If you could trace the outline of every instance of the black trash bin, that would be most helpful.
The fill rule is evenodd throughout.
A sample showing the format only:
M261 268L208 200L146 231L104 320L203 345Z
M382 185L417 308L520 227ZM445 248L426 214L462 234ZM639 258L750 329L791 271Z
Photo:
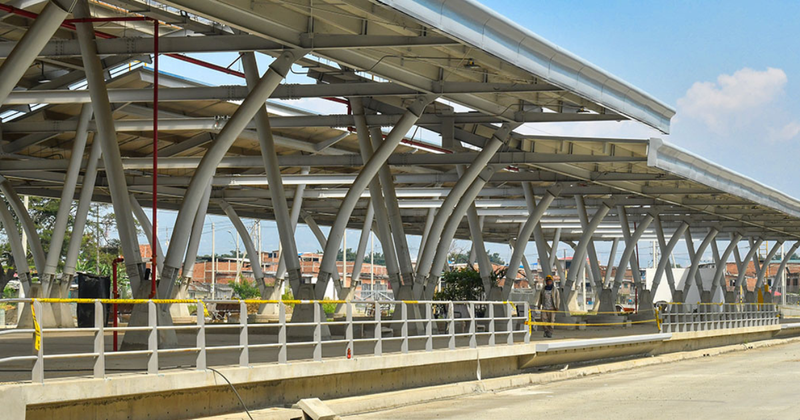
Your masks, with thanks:
M110 278L87 273L78 273L78 297L82 299L84 298L93 299L106 299L110 298ZM79 328L91 328L95 327L95 306L92 302L87 304L77 304L77 320ZM108 318L110 314L109 305L103 305L104 314L103 318L106 322L108 326Z

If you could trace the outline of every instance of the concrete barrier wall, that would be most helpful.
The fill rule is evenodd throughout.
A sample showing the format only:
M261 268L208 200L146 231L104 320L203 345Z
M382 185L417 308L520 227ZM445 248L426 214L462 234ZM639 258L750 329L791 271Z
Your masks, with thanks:
M235 367L219 369L234 385L250 409L289 405L303 398L314 397L330 399L519 374L543 366L660 354L751 342L781 336L800 335L800 325L788 329L778 326L681 333L674 333L667 339L660 334L557 342L505 345L487 348L447 350L330 360L320 362L306 361L281 365L273 364L243 368ZM120 419L142 418L161 419L183 419L241 411L240 403L225 381L213 371L191 371L153 375L129 375L99 379L52 380L44 384L0 385L0 400L10 418L47 419L76 419L97 418Z

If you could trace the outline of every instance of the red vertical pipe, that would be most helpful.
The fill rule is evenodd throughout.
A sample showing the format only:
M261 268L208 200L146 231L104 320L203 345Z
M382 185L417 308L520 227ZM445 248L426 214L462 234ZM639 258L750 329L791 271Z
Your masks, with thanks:
M150 298L154 299L157 294L156 284L157 254L156 250L158 246L157 227L157 211L158 161L158 105L159 77L159 21L154 19L154 79L153 102L153 185L152 212L152 230L153 246L152 252L151 289Z
M114 328L118 327L118 308L116 300L119 298L118 288L118 284L117 263L124 261L125 258L119 257L112 261L113 283L113 292L112 297L114 300L112 311L113 313L112 324ZM113 332L113 351L117 352L118 348L118 333L115 328Z

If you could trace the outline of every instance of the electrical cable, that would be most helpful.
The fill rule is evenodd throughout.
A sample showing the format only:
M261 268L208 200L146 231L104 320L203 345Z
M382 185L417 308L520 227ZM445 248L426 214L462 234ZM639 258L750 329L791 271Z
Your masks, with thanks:
M215 369L213 368L206 368L222 377L229 385L239 400L244 410L250 419L253 420L252 416L240 395L231 382L221 373Z

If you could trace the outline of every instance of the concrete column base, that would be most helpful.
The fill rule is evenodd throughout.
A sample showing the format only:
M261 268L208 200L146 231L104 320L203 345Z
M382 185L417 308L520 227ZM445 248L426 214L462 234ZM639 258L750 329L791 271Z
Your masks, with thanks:
M726 291L724 294L725 303L735 303L736 301L736 297L735 292L731 291Z
M684 302L685 296L684 298L684 294L682 290L676 290L675 292L674 290L673 296L672 298L673 302Z
M770 293L765 293L763 297L763 303L767 303L770 304L774 302L773 295Z
M143 350L148 348L149 331L127 331L123 336L120 348L122 351L133 350ZM148 325L149 311L149 304L134 304L128 326L134 326L139 327ZM176 348L178 345L177 334L175 330L161 330L158 334L158 342L159 348ZM157 324L160 326L172 326L173 322L170 313L169 305L156 305L157 311ZM151 288L149 280L141 284L139 288L134 294L134 298L144 299L148 298Z
M711 291L702 291L701 294L701 302L704 303L711 303L712 299Z
M316 327L312 325L306 326L292 326L293 323L305 323L314 322L314 304L303 304L294 306L290 322L287 326L287 339L298 341L310 341L314 339L314 332ZM314 285L310 284L301 284L295 299L300 300L314 300L315 296ZM319 308L322 322L321 329L322 340L329 340L331 337L330 329L326 322L327 320L321 304L316 304Z
M279 319L279 308L278 304L260 304L258 313L255 317L255 322L265 322L277 320ZM282 280L276 280L275 284L271 287L264 287L261 291L262 298L266 300L281 300L282 296Z
M751 291L747 291L745 294L745 299L743 300L747 303L757 303L756 295L755 292Z
M342 287L341 292L337 300L343 300L349 303L353 299L355 295L355 291L356 287ZM334 315L337 316L346 316L346 304L338 303Z
M652 297L652 290L640 289L638 296L638 302L637 313L629 316L629 319L633 321L641 321L654 319L655 317L654 303Z
M191 315L187 304L170 304L170 315L174 324L184 324L195 323L196 321L195 317ZM188 294L188 284L181 283L178 287L175 287L172 299L189 299ZM198 308L199 311L202 311L202 308Z
M616 310L613 293L611 289L603 289L600 294L599 299L599 303L598 312L616 312Z

